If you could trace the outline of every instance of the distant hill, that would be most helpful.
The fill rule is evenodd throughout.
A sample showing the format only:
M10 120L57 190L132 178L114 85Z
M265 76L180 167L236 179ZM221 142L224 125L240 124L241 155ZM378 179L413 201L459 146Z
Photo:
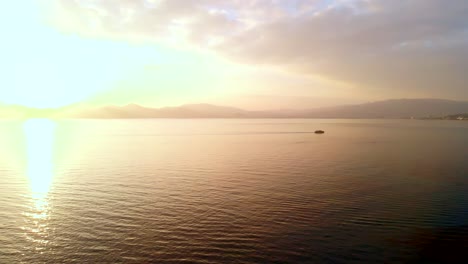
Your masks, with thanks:
M440 117L454 115L461 113L468 113L468 102L436 99L395 99L393 100L380 101L362 104L300 110L249 111L233 107L220 106L208 104L191 104L174 107L152 108L131 104L124 106L109 106L97 108L77 107L70 107L59 109L51 109L39 110L29 109L22 107L14 107L6 108L5 112L0 110L0 117L10 116L37 117L82 118L114 119L127 118L421 118Z
M425 119L431 119L448 120L468 120L468 113L465 113L461 114L456 114L440 117L431 117Z
M468 102L436 99L394 99L392 100L381 101L355 105L342 106L308 110L303 113L305 117L338 118L410 118L412 117L417 118L439 116L443 116L460 113L468 112Z
M218 106L206 104L196 104L184 105L177 107L151 108L141 106L134 104L123 106L110 106L93 109L81 109L77 111L73 109L59 115L61 117L86 118L115 118L113 119L122 118L237 118L247 118L249 112L241 109L230 107Z

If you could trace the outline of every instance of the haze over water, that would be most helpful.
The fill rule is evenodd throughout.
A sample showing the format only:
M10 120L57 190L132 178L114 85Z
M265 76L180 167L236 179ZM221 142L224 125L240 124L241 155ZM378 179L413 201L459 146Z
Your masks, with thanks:
M438 260L440 254L454 258L467 247L468 201L468 123L459 121L373 120L270 120L254 119L182 120L59 120L0 121L0 228L0 263L314 263L392 263ZM316 129L326 130L324 135L313 134Z

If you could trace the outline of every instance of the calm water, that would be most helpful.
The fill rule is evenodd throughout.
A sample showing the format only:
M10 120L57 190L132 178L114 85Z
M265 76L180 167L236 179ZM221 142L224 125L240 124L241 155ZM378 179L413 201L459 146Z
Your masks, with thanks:
M468 248L468 122L455 121L315 120L172 120L60 121L35 120L26 122L0 121L0 263L308 263L402 263L461 258ZM327 134L317 135L312 132L322 128Z

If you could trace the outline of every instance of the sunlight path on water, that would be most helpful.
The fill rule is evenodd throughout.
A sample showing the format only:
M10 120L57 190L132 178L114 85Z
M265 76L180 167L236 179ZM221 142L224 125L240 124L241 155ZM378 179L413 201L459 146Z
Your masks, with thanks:
M25 219L25 225L23 229L28 240L34 242L35 246L34 250L40 252L44 249L48 242L48 236L49 230L48 221L50 208L48 194L53 180L54 172L53 150L54 146L56 125L53 121L45 119L31 119L24 122L23 129L26 141L27 161L27 176L29 180L32 204L24 213Z

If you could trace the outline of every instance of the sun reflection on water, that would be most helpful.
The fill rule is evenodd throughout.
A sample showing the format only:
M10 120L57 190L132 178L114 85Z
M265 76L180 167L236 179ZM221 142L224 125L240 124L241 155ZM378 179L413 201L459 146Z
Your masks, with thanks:
M53 159L53 149L55 133L55 124L53 121L45 119L30 119L24 125L24 131L26 139L27 153L27 173L30 183L31 191L35 194L47 194L52 182L54 166Z
M55 135L56 124L52 121L47 119L30 119L23 124L23 129L26 142L27 166L27 175L30 187L32 204L24 214L26 217L26 224L24 228L27 238L35 243L34 250L38 251L42 251L48 242L47 238L49 231L48 222L50 207L48 194L53 180L54 172L54 167L53 154Z

